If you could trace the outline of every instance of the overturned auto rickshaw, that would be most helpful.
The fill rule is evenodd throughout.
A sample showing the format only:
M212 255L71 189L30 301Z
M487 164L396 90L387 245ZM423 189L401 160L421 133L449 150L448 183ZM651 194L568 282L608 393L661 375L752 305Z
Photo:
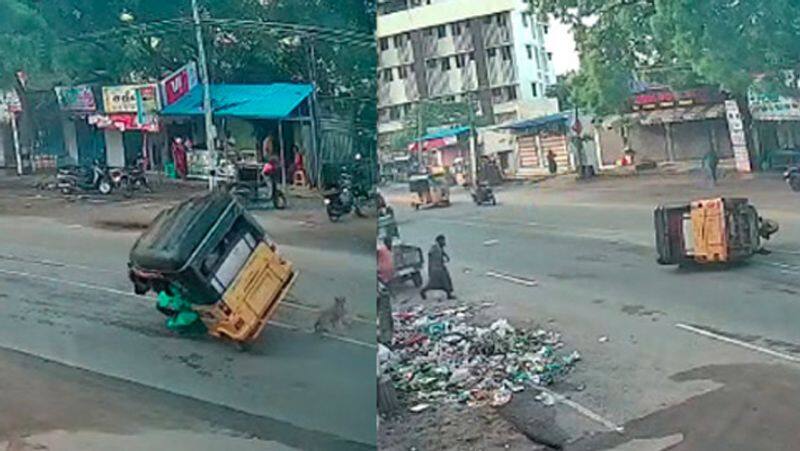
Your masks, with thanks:
M244 347L258 337L294 283L298 274L291 263L281 257L276 246L257 222L231 194L219 190L210 194L193 198L160 213L149 227L135 243L130 253L129 275L136 293L142 295L153 290L158 296L157 309L167 316L167 328L183 334L208 333L214 337L231 340Z
M694 201L687 204L664 206L659 206L654 212L658 263L663 265L722 264L739 262L764 251L762 246L763 240L768 240L779 228L776 222L761 217L754 206L745 198L715 198Z
M450 192L449 187L445 179L445 175L441 174L434 175L430 174L413 175L409 179L409 187L411 192L417 194L417 199L412 200L412 207L418 210L421 209L442 207L446 207L450 206Z

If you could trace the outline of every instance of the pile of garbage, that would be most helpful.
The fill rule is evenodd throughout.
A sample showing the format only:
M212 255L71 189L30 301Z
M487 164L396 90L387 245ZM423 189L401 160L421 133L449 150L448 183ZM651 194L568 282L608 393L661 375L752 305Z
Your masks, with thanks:
M409 311L394 313L395 329L393 351L381 346L379 353L379 372L392 378L399 394L405 397L413 412L423 411L433 403L453 402L464 403L474 407L489 404L496 407L509 403L513 394L524 390L527 385L547 386L566 375L580 358L579 352L565 353L559 333L541 329L532 330L515 328L505 319L500 319L485 327L475 325L475 313L491 304L484 304L479 306L462 306L451 308L434 308L419 306Z

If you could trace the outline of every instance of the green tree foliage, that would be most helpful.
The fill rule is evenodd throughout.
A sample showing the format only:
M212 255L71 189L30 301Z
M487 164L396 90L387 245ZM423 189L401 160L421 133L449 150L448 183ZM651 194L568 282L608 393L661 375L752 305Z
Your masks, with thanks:
M56 79L60 82L134 82L157 79L196 55L189 0L164 1L160 0L0 0L0 67L0 82L8 86L14 72L25 69L32 81ZM315 0L201 0L212 78L216 82L247 83L278 81L309 81L314 74L323 93L334 95L371 92L366 89L374 87L375 53L373 48L336 36L314 33L316 27L339 28L370 36L374 31L374 0L342 0L334 2ZM263 20L305 25L301 28L292 29L263 25ZM315 65L309 58L312 43L316 53ZM120 16L124 11L132 20L123 23Z
M793 68L800 56L800 2L793 0L757 1L701 0L531 0L532 8L540 14L551 15L573 27L581 60L580 77L573 87L573 97L582 105L591 107L600 114L618 111L624 107L632 82L638 80L667 84L677 89L700 84L714 84L728 90L739 98L743 97L755 74Z

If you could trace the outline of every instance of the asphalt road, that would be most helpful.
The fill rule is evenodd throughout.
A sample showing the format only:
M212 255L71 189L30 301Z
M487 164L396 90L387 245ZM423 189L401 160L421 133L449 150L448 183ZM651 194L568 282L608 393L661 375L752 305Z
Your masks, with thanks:
M176 396L202 416L206 408L216 424L224 424L221 417L237 417L237 432L264 438L286 447L304 449L375 449L374 244L373 226L354 220L341 224L329 225L318 212L275 215L269 212L257 215L285 254L302 271L297 284L271 324L249 352L241 353L232 345L207 338L189 339L172 336L163 326L163 318L154 308L154 299L134 296L126 278L127 255L138 233L104 230L42 217L0 216L0 348L50 361L147 390L154 405ZM320 309L330 306L336 295L347 296L349 311L355 320L350 327L325 337L311 332ZM229 449L250 449L251 444L215 441ZM193 449L222 449L219 444Z
M456 294L466 301L496 301L493 314L519 322L544 324L563 332L567 347L578 349L584 358L565 386L555 388L594 415L568 415L552 424L571 438L568 449L639 449L718 450L796 449L800 419L796 407L800 394L800 328L796 327L800 312L800 215L792 210L797 200L780 182L725 180L715 191L702 190L692 179L653 179L611 181L582 185L572 183L508 188L498 193L499 207L475 207L460 190L455 190L451 208L415 212L406 207L408 196L399 188L390 191L404 241L428 248L437 234L446 234ZM766 215L780 220L782 230L768 246L775 253L754 258L749 264L723 270L687 271L655 264L652 211L658 202L679 201L714 193L751 194ZM417 296L409 287L399 297Z

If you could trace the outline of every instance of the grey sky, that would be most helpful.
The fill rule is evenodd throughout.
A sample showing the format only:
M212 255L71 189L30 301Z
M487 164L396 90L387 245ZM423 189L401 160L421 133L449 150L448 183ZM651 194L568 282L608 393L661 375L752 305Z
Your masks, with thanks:
M579 61L578 54L575 48L575 42L569 26L554 20L550 24L550 31L547 36L546 43L547 50L553 53L553 63L556 74L562 74L571 70L577 70L579 66Z

